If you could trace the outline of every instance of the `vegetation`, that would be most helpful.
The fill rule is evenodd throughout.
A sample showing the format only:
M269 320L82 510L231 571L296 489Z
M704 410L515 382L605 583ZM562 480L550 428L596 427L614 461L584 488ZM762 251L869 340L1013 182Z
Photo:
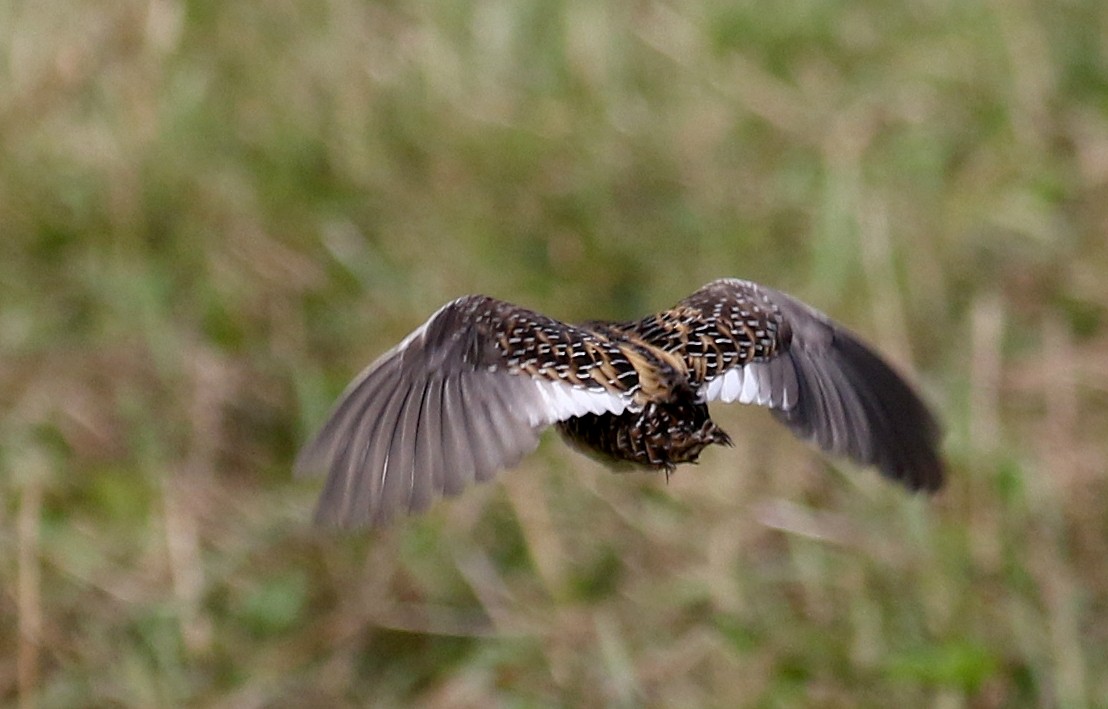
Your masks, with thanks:
M1096 0L608 3L571 0L183 2L179 0L0 3L0 706L791 706L1108 707L1108 4ZM863 333L917 380L946 423L950 486L934 499L911 495L795 441L763 411L718 407L716 416L737 442L672 477L610 473L551 439L514 471L379 533L329 534L309 525L319 480L293 480L290 461L348 380L449 298L482 291L568 319L633 316L664 307L723 274L751 278L795 293Z

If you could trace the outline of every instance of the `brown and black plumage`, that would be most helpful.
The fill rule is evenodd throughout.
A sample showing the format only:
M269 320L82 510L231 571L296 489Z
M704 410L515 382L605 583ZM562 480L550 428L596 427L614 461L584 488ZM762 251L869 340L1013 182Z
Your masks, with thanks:
M710 400L765 405L800 438L813 440L822 450L874 467L913 490L935 491L944 483L937 421L909 385L855 335L814 309L781 292L746 281L725 278L706 285L669 310L632 322L591 322L573 326L486 296L467 296L448 303L408 337L373 363L348 387L319 433L302 451L296 465L300 472L328 472L316 517L323 522L347 526L384 523L397 514L422 511L437 497L457 494L469 483L487 480L534 449L543 430L553 425L571 445L610 462L670 471L679 463L695 462L704 448L714 443L730 445L730 437L711 420L707 404Z

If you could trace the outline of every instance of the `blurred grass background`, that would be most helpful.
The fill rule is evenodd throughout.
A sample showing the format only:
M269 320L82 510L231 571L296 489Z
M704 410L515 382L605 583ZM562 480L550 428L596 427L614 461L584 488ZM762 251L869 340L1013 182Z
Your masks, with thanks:
M1108 707L1108 5L1098 0L834 1L603 4L577 0L179 2L74 0L68 3L0 2L0 703L5 706L793 706ZM951 484L934 500L908 496L866 472L818 456L757 410L717 408L738 443L673 476L613 475L553 441L499 481L376 534L323 535L308 524L320 481L293 481L290 460L349 379L451 297L481 291L569 319L630 317L668 306L712 277L750 277L795 293L865 334L916 380L946 422Z

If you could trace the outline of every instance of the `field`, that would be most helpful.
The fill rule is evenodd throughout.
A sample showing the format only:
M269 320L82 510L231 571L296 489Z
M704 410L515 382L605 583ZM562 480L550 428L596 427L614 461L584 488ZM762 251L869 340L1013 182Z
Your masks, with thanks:
M609 707L1108 707L1108 4L1098 0L602 3L568 0L183 2L176 0L0 4L0 707ZM321 480L293 478L291 462L349 379L452 297L482 291L569 320L631 317L667 307L713 277L749 277L798 295L863 334L915 381L943 419L950 484L936 497L906 494L869 471L820 456L758 409L716 406L715 417L737 442L672 476L611 473L548 436L538 452L497 480L378 532L332 533L310 525Z

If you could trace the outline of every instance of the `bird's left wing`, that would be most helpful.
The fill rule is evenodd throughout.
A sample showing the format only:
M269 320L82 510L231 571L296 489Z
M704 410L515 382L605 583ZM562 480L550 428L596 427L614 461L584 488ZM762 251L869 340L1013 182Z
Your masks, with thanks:
M457 494L466 484L490 479L497 471L512 466L537 446L540 432L552 423L588 413L620 413L635 405L633 399L640 386L636 369L620 347L600 334L574 327L512 304L484 296L467 296L445 305L405 339L370 365L349 385L318 434L301 452L296 465L298 473L327 472L328 476L317 512L317 521L341 526L380 525L398 513L424 510L436 497Z

